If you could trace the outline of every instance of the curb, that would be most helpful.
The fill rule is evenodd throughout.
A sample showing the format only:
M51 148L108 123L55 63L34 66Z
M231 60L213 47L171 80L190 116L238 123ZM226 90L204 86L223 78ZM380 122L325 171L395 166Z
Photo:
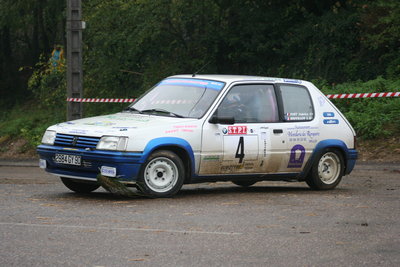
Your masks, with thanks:
M22 159L24 160L18 159L13 160L5 159L0 159L0 166L3 167L39 167L39 160L37 159Z

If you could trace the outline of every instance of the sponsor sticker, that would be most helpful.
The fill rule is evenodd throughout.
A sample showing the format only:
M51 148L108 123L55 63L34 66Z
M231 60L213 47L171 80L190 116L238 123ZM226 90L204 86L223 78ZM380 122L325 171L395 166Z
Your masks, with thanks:
M218 156L207 156L203 157L203 160L208 161L219 161L220 159L220 157Z
M301 168L303 164L306 152L305 153L305 149L302 145L298 144L294 146L293 146L291 150L290 159L289 158L288 168Z
M228 133L229 135L233 135L237 134L240 135L247 134L247 126L228 126Z
M284 79L284 82L288 83L301 84L302 82L300 80L288 79Z
M288 121L299 121L312 120L314 115L313 113L285 113L285 120Z
M189 86L200 87L204 87L215 90L221 90L225 84L225 83L207 80L195 79L165 79L159 84L162 85L178 85Z
M116 177L116 169L115 167L103 166L101 168L101 175L111 177Z
M339 120L335 119L324 119L323 122L325 124L339 124Z
M334 117L335 116L334 112L324 112L323 115L325 117Z

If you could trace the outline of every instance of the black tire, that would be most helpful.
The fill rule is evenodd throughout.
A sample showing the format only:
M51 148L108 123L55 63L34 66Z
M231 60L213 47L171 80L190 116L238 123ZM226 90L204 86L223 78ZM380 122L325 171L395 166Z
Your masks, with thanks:
M344 162L342 154L336 149L325 149L322 153L320 157L314 162L309 176L306 181L309 187L315 190L327 190L334 189L340 182L342 178L344 171Z
M255 181L232 181L233 184L244 187L248 187L253 185L257 182Z
M61 177L61 180L66 187L73 191L77 193L89 193L99 188L100 186L97 182L83 181L78 180L74 179L67 178Z
M185 169L181 158L171 151L163 150L156 151L150 155L146 162L141 169L138 179L138 189L144 194L150 197L170 197L176 194L182 187L185 177Z

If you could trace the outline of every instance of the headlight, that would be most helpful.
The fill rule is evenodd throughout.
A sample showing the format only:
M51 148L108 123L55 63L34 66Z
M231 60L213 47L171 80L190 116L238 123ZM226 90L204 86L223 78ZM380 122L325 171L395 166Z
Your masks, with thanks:
M53 145L56 137L56 133L55 131L47 130L46 131L43 136L42 140L42 144Z
M97 145L96 149L103 150L111 150L122 151L126 150L126 148L128 141L128 137L108 136L103 136Z

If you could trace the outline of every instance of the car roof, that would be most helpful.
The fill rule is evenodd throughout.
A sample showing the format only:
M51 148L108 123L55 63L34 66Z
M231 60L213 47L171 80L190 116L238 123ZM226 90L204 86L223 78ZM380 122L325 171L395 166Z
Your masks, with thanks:
M241 81L267 81L273 83L291 83L298 84L307 83L307 81L300 80L294 79L283 78L271 77L253 76L243 75L232 75L212 74L184 74L180 75L176 75L168 77L169 78L181 78L200 79L220 81L222 82L229 83Z

